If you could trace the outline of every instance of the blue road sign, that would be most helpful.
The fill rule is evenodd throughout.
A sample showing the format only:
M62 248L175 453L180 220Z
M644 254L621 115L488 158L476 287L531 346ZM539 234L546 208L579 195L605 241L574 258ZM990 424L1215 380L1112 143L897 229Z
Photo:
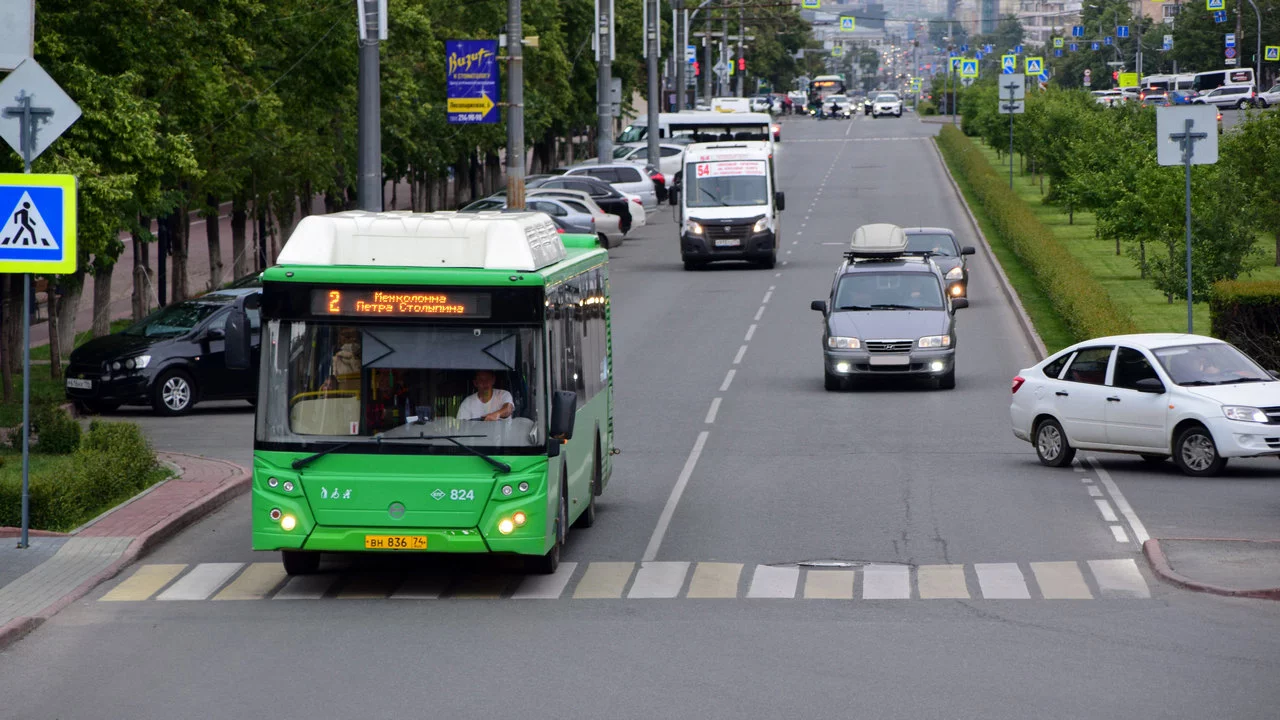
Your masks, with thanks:
M1084 27L1078 25L1072 27L1072 37L1084 37Z
M1069 51L1074 52L1078 51L1079 47L1078 43L1071 43L1069 46Z
M967 53L968 51L968 46L967 44L963 44L960 49L961 53Z
M1264 59L1267 61L1280 61L1280 46L1268 46L1264 48Z
M969 77L974 78L978 77L978 64L977 60L969 59L963 59L961 66L961 73L962 77Z
M1023 54L1023 46L1020 44L1015 46L1014 50L1014 54L1020 55Z
M1033 58L1027 58L1025 65L1026 73L1032 75L1040 74L1043 70L1043 65L1042 58L1038 57Z
M1062 57L1063 55L1063 50L1061 49L1055 49L1055 57Z
M446 44L447 123L456 124L490 124L498 122L499 76L497 57L498 44L496 40L448 40Z
M1091 45L1091 50L1096 51L1100 50L1100 43L1096 42L1092 42Z
M1223 23L1227 21L1227 14L1225 10L1218 10L1213 13L1213 16L1215 23Z
M1040 73L1039 78L1041 82L1047 82L1049 79L1049 75L1046 70L1045 72Z
M1016 63L1017 59L1016 55L1004 55L1002 58L1002 74L1014 74L1016 71Z
M988 54L992 53L994 50L994 46L991 44L986 44L984 47L984 52Z
M1225 11L1225 0L1206 0L1206 9L1212 11L1221 10Z
M1226 33L1224 41L1224 47L1228 48L1232 48L1236 47L1236 37L1234 33Z
M1108 36L1104 37L1104 44L1110 47L1113 43L1113 39L1111 36Z
M978 60L982 60L985 54L981 51L977 51L976 53L975 51L975 58Z
M1116 35L1120 38L1129 38L1129 26L1118 26Z
M70 274L76 271L76 177L69 175L0 173L0 212L6 213L0 223L0 273Z

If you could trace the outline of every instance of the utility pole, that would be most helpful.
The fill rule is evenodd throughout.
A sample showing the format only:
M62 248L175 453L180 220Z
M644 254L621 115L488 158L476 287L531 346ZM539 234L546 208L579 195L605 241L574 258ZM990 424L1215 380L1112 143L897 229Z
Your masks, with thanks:
M737 56L739 64L739 68L737 72L737 80L736 97L744 97L745 71L741 66L741 59L745 57L744 44L744 31L745 13L743 8L739 7L739 27L737 51Z
M712 19L709 12L706 23L706 31L703 38L704 46L704 60L702 69L705 101L709 107L711 97L713 97L713 43L711 40L711 35Z
M646 34L645 41L647 60L648 85L647 122L648 127L647 138L648 143L647 152L649 163L657 167L660 156L659 141L659 105L661 101L658 72L659 60L659 46L658 35L660 27L660 9L659 0L645 0L645 26Z
M526 206L523 95L523 76L522 59L523 37L521 0L508 0L507 41L508 79L507 142L506 162L507 208L523 210Z
M359 0L360 6L358 73L358 127L357 198L360 209L376 212L383 211L383 190L381 158L380 92L380 68L379 41L387 39L387 0Z
M687 61L686 53L687 41L687 11L685 11L683 0L674 0L673 7L676 20L674 31L676 47L673 48L673 62L675 66L675 96L676 100L674 111L679 113L685 109L685 101L687 89L686 81Z
M600 164L612 163L612 103L611 98L613 41L612 24L613 0L597 0L597 65L598 73L597 92L598 98L597 159ZM519 0L509 0L509 2L519 2Z

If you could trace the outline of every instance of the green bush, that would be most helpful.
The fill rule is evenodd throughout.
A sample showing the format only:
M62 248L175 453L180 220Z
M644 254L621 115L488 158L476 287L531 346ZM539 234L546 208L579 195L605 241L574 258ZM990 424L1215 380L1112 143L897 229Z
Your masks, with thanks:
M164 477L152 449L137 425L130 423L109 423L94 421L75 452L68 456L35 458L30 476L30 513L32 527L50 530L69 530L131 497ZM0 526L20 523L20 463L4 463L0 477Z
M919 114L922 116L931 116L939 114L937 106L933 102L925 101L919 105Z
M1280 370L1280 281L1235 281L1220 281L1213 286L1210 300L1212 335L1235 345L1266 368L1272 370Z
M35 450L40 453L64 455L74 453L79 447L82 433L80 424L58 405L41 407L33 418L33 424L37 439Z
M1136 332L1133 322L1113 303L1106 290L1036 216L1026 204L1008 187L1007 179L998 175L969 138L952 127L943 126L937 139L938 145L953 172L964 177L1001 237L1031 271L1070 330L1079 339Z

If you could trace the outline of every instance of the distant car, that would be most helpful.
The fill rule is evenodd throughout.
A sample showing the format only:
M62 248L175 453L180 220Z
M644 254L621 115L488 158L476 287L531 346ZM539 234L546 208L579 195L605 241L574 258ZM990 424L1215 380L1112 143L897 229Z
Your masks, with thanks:
M1091 95L1098 104L1104 105L1109 107L1117 102L1124 102L1125 96L1118 90L1098 90L1091 92Z
M892 115L896 117L901 117L903 110L903 104L901 99L896 93L881 93L875 96L871 114L873 118L883 115Z
M1278 83L1266 91L1257 94L1257 102L1260 107L1266 108L1272 105L1280 104L1280 83Z
M1191 103L1214 105L1220 108L1231 108L1242 109L1255 103L1257 95L1252 85L1223 85L1208 92L1197 96Z
M621 227L621 218L617 215L605 212L591 197L588 193L577 190L546 188L535 188L527 191L527 197L551 197L562 200L575 209L580 209L591 214L595 220L595 226L598 234L604 235L607 240L607 247L616 247L622 244L624 237Z
M1187 90L1172 90L1167 93L1170 102L1175 105L1184 105L1191 104L1196 95L1195 91Z
M1139 454L1145 460L1155 464L1171 458L1184 475L1215 476L1231 457L1280 456L1280 382L1274 372L1268 372L1234 346L1214 338L1185 334L1139 334L1092 339L1069 347L1032 367L1020 370L1012 381L1011 421L1014 435L1033 444L1041 463L1058 468L1069 465L1078 449Z
M602 247L609 247L609 239L596 229L595 220L590 211L580 205L575 207L557 198L542 196L526 197L526 210L545 213L549 216L560 231L598 236ZM501 211L507 207L506 196L494 196L477 201L461 208L459 212Z
M260 317L257 309L249 309L254 362L252 369L228 370L225 361L225 325L233 303L241 297L260 292L261 284L255 276L236 287L230 287L166 306L120 332L90 340L71 352L65 380L65 397L88 412L109 412L124 404L150 404L159 415L179 415L188 412L196 403L206 400L256 400L258 387L257 363Z
M656 165L663 174L666 187L670 189L675 173L680 171L682 167L685 145L664 140L659 146L659 160L656 164L649 159L647 142L636 142L620 145L614 148L614 160L621 162Z
M608 183L592 177L584 176L567 176L561 175L544 177L528 181L526 187L532 189L566 189L586 192L596 204L606 212L618 216L620 220L620 229L625 234L632 228L632 214L629 207L630 201L624 194Z
M1161 94L1148 94L1142 98L1141 103L1142 107L1162 107L1172 105L1167 95Z
M601 164L594 162L577 165L566 170L565 177L580 175L596 178L612 185L620 192L633 194L640 197L645 208L656 208L658 204L657 194L652 180L639 168L629 163Z
M907 237L908 244L904 254L929 257L943 274L947 284L947 294L953 298L966 297L969 284L969 275L965 257L976 253L973 246L961 246L953 231L947 228L935 227L913 227L903 229Z

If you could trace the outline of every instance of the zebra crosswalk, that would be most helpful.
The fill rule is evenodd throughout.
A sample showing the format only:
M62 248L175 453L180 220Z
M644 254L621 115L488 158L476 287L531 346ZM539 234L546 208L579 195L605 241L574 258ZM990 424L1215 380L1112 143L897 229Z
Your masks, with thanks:
M491 573L423 573L342 571L289 577L278 562L243 563L143 564L100 597L98 602L286 601L317 600L621 600L695 599L800 600L1070 600L1150 598L1149 582L1133 558L1076 561L979 563L922 565L866 564L855 567L812 567L722 562L566 562L552 575L526 576Z

